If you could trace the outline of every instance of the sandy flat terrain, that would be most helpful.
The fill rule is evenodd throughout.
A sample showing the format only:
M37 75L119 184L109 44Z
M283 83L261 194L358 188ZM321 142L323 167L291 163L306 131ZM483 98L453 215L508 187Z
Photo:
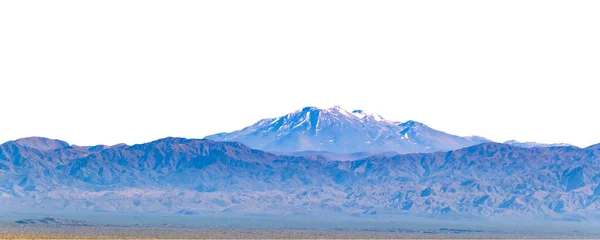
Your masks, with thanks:
M32 224L25 224L14 222L0 221L0 239L477 239L535 238L597 238L598 236L590 232L580 231L546 232L520 232L515 229L507 228L501 231L497 230L473 230L442 228L419 229L411 228L371 228L365 225L343 228L339 227L317 229L290 224L288 228L245 228L232 226L226 227L198 227L163 225L66 225L63 224L80 223L60 220L56 221L64 225Z
M244 230L210 230L178 228L125 228L99 227L76 227L71 229L55 228L57 229L45 228L35 228L0 230L0 239L407 239L474 238L483 238L484 236L455 235L457 236L447 235L409 234L379 233L357 232L329 232L323 231L319 232L303 231L266 231Z
M432 239L432 238L432 236L411 236L407 235L401 236L400 235L394 236L389 235L385 236L374 234L323 234L301 233L252 233L248 234L244 233L220 233L202 234L195 236L162 236L158 237L144 236L105 236L75 235L59 235L53 234L49 235L43 234L4 234L0 233L0 239ZM440 239L457 238L459 237L445 236L435 236L433 239Z

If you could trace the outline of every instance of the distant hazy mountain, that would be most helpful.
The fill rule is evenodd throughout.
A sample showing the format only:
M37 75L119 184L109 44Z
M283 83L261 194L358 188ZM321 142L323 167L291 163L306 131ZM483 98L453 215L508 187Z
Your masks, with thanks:
M286 156L305 157L305 158L322 160L337 161L349 161L363 159L370 157L379 155L383 156L387 156L389 157L399 155L399 153L393 152L388 152L372 153L368 152L346 153L338 153L322 151L300 151L302 152L280 153L276 153L277 155Z
M514 146L526 148L541 147L562 147L571 146L573 145L563 143L549 144L540 143L534 142L519 142L515 140L510 140L503 143L506 144Z
M335 107L327 109L320 109L313 107L308 107L277 118L264 119L249 127L230 133L222 133L205 137L208 139L220 141L237 141L245 144L253 148L274 152L324 151L342 153L368 152L372 153L385 152L410 153L444 151L470 146L490 141L480 137L460 137L435 130L419 122L409 121L404 123L386 120L377 114L370 114L360 110L349 112L339 107Z
M207 212L222 212L276 214L305 214L342 213L363 215L400 214L427 216L476 217L523 216L569 220L600 219L600 144L583 149L570 146L546 148L522 148L504 144L486 143L453 151L389 156L374 156L354 161L334 161L319 158L280 156L247 147L239 143L177 138L167 138L148 143L129 146L108 147L96 152L89 148L69 146L57 149L41 149L31 148L14 141L0 145L0 211L17 211L21 209L64 209L121 212L139 212L201 214Z

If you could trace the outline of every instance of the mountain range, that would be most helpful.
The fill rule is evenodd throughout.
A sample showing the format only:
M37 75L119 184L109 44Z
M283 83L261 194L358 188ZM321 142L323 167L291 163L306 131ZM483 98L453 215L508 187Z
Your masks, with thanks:
M600 144L583 149L571 146L527 148L489 142L452 151L395 155L377 155L358 160L338 161L326 158L278 155L254 149L237 142L221 142L203 139L166 138L143 144L87 147L69 145L62 141L42 138L27 138L0 144L0 211L20 209L43 209L188 214L198 214L218 212L280 214L335 213L361 215L397 214L436 217L530 217L581 221L600 219Z
M463 218L527 217L576 221L600 219L600 144L584 148L563 144L545 144L511 141L495 143L481 137L460 137L436 130L416 121L399 122L387 120L378 115L359 110L349 112L339 107L324 109L308 107L280 117L265 119L241 130L209 136L204 139L165 138L143 144L82 146L72 145L64 141L38 137L29 137L0 144L0 212L22 209L37 209L176 214L193 215L207 213L236 213L284 215L330 213L364 216L397 214L414 216Z

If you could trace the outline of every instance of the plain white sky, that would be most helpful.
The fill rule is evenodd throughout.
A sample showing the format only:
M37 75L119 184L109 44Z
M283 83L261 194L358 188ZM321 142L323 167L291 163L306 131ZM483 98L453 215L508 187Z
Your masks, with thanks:
M239 129L263 118L279 116L306 106L328 107L339 105L349 110L360 109L379 114L390 120L417 120L440 130L459 135L480 135L496 141L510 140L571 143L582 147L600 142L599 80L600 76L600 1L509 1L322 1L154 1L150 0L130 1L17 1L0 1L0 142L28 136L42 136L61 139L80 145L127 143L141 143L168 136L200 138L213 133Z

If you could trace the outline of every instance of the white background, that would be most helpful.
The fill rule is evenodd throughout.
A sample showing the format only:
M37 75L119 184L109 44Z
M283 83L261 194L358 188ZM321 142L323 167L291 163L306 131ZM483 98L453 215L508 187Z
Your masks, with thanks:
M496 141L510 140L571 143L582 147L600 142L599 86L600 70L600 1L335 1L78 1L0 1L0 142L28 136L42 136L61 139L80 145L127 143L141 143L168 136L199 138L218 132L231 131L252 124L262 118L276 117L306 106L328 107L339 105L349 110L360 109L379 114L390 120L416 120L440 130L459 135L480 135Z

